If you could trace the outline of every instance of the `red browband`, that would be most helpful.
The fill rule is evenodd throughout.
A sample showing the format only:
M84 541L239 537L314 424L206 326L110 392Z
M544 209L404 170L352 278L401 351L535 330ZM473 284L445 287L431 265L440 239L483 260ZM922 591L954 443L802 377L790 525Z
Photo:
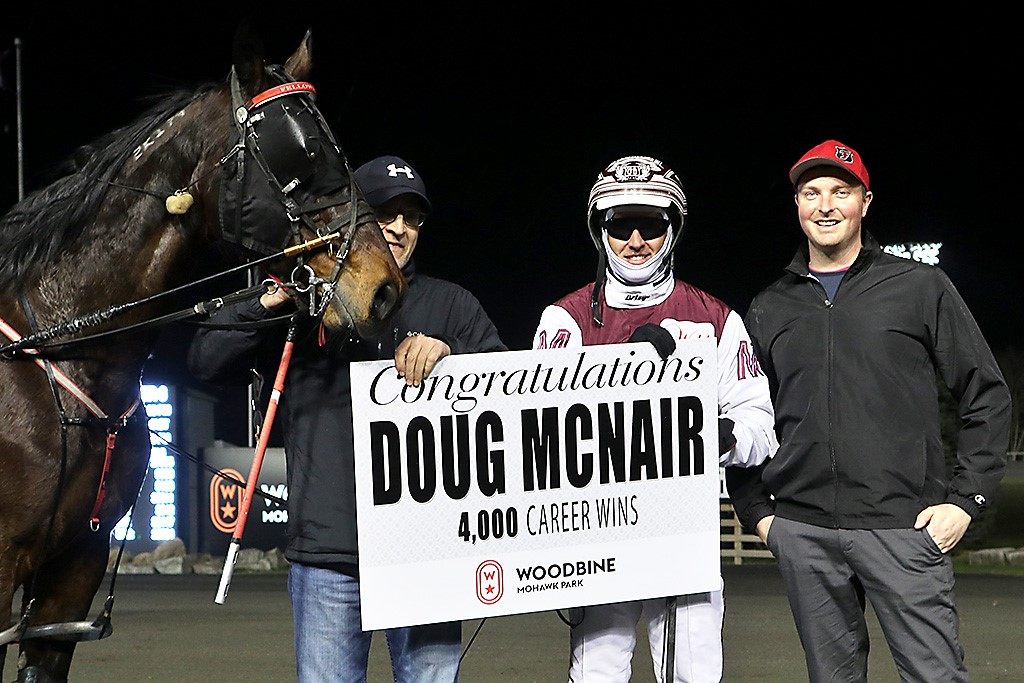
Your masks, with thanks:
M253 97L251 102L246 108L251 111L268 102L279 97L299 93L307 93L315 95L316 91L313 85L308 82L299 81L286 83L267 90Z

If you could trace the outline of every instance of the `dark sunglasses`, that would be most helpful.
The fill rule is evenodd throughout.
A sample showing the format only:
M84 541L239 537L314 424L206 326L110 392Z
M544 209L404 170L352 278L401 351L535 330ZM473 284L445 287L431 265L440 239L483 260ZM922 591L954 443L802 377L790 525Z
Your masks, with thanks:
M648 241L665 235L670 225L670 220L667 213L663 210L646 207L640 210L634 209L623 209L619 207L609 208L603 222L603 227L612 238L628 242L634 231L638 231L643 240Z
M420 227L425 220L426 214L418 209L406 209L408 210L394 211L379 210L375 212L376 219L382 227L395 221L400 216L402 216L404 223L408 226L416 228Z

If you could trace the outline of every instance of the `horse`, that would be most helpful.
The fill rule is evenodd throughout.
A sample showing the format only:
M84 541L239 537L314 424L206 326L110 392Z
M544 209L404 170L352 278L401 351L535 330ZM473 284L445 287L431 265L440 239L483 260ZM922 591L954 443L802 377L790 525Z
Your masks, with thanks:
M148 467L151 439L139 393L144 364L160 331L144 322L166 314L170 304L158 295L186 285L186 275L204 250L228 240L241 256L261 256L267 272L284 282L299 277L314 297L310 304L327 333L377 337L402 301L406 285L370 209L354 181L349 164L314 102L315 88L305 80L312 67L310 32L282 65L265 61L258 35L243 25L235 34L229 78L166 96L135 120L80 149L66 175L16 203L0 221L0 327L0 412L5 426L0 435L0 671L8 644L19 643L18 681L66 681L77 642L108 636L110 626L80 629L107 569L112 527L132 508ZM37 343L39 330L80 330L61 322L88 320L112 334ZM121 319L96 317L93 312L115 310ZM15 614L12 603L22 589L21 611Z

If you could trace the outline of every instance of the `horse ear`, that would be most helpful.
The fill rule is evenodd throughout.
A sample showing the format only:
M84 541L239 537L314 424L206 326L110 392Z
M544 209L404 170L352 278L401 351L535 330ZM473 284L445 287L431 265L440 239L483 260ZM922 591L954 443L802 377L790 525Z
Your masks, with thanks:
M264 89L264 64L265 66L263 43L251 18L245 18L240 23L234 35L232 59L233 67L243 93L250 96L260 92Z
M311 55L312 45L311 31L307 30L305 35L299 46L296 50L287 60L284 66L286 71L294 78L301 81L307 80L312 68L312 59Z

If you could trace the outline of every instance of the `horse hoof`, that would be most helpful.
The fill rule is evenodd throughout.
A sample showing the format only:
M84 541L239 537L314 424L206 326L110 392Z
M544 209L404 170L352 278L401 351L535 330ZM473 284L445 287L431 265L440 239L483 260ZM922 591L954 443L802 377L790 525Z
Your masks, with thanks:
M67 679L63 678L58 679L53 677L42 668L32 665L19 670L17 681L19 683L66 683Z

